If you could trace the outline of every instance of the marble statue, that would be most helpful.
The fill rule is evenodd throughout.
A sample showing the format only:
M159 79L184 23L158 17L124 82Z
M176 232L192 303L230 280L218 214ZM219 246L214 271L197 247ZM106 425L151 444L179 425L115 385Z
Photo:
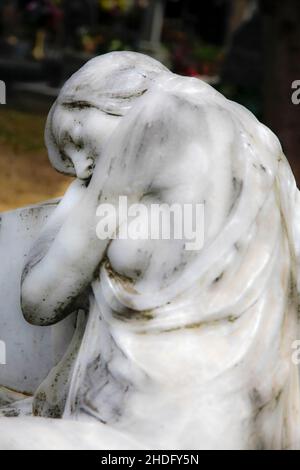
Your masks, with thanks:
M56 448L229 449L300 449L300 408L299 365L292 360L293 346L299 337L299 293L300 199L294 179L277 137L243 107L230 101L202 80L175 75L152 58L134 52L115 52L92 59L68 80L49 114L45 134L50 161L57 170L75 177L63 198L48 205L26 245L25 261L19 259L15 277L21 281L17 300L18 328L7 336L17 343L26 328L25 343L35 336L26 354L40 351L40 361L34 356L36 374L28 362L28 373L22 358L15 357L15 363L22 362L22 372L5 378L5 367L0 367L0 379L3 394L0 423L0 448ZM96 232L98 206L107 202L117 207L120 195L126 195L133 204L140 200L148 207L154 203L204 204L205 210L205 241L201 250L187 251L183 240L99 239ZM22 394L20 373L29 376L27 395ZM4 338L7 324L0 320Z

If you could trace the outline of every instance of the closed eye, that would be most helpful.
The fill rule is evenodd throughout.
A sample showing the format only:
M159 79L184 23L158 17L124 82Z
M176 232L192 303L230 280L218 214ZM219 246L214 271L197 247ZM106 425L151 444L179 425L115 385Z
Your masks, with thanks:
M62 103L62 106L68 109L89 109L93 108L94 109L98 109L97 107L86 101L74 101L72 102L66 102Z
M117 117L124 115L121 113L116 111L101 109L103 108L94 105L86 101L76 101L72 102L65 102L60 105L63 107L69 110L81 110L92 109L96 109L104 113L105 114L112 116L119 116Z

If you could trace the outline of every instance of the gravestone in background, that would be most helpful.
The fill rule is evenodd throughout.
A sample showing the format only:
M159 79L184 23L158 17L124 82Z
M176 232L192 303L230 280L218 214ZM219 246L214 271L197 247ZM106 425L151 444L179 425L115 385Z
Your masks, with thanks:
M74 331L74 319L73 315L57 325L45 327L33 327L24 320L20 305L20 284L22 270L26 261L27 254L45 221L57 205L57 201L51 201L38 205L0 214L1 221L0 234L0 340L6 343L6 365L0 365L0 385L16 391L32 394L49 372L62 356L70 341Z

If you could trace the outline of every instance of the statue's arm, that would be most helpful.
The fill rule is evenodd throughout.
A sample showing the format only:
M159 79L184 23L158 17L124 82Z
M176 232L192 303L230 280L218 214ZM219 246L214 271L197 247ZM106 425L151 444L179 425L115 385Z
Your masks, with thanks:
M90 205L90 197L84 197L66 216L61 227L55 226L52 233L50 229L40 237L36 244L35 249L23 273L21 291L21 304L24 317L30 323L40 325L49 325L59 321L78 308L84 307L81 296L91 281L97 262L102 256L102 247L93 228L96 222L95 217L95 212Z
M55 314L50 316L50 312L44 315L47 302L47 298L49 293L50 283L46 281L49 268L46 260L49 252L61 229L71 212L76 210L87 191L86 183L77 179L70 185L62 199L55 210L50 216L30 251L27 258L27 262L23 270L21 285L21 300L24 317L31 323L45 325L53 323L60 320L60 316ZM70 313L78 308L84 308L87 303L86 296L82 296L70 303ZM62 280L57 275L57 282ZM69 310L67 310L64 316L68 314Z

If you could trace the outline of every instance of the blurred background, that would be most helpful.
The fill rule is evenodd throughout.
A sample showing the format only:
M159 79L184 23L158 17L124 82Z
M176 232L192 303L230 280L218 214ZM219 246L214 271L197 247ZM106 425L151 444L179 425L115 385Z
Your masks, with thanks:
M46 116L64 81L85 62L96 55L115 50L135 50L151 55L159 60L176 73L200 78L205 80L228 97L242 103L278 135L300 186L300 106L292 103L292 83L300 78L300 0L66 0L0 0L0 80L6 81L7 105L0 105L0 210L6 210L62 195L70 179L56 173L49 164L43 140L43 133Z

